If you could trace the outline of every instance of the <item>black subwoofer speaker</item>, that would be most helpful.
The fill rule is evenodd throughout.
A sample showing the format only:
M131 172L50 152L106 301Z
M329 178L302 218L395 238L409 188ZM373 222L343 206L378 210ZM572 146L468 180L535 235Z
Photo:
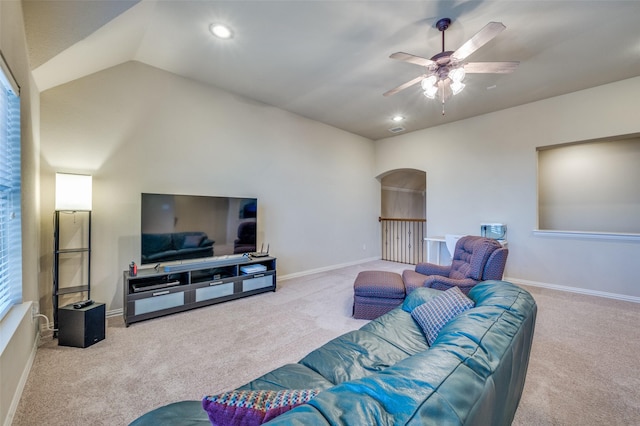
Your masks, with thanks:
M84 348L105 339L105 326L106 312L104 303L92 303L94 304L76 310L72 304L59 308L58 313L58 343L62 346L70 346Z

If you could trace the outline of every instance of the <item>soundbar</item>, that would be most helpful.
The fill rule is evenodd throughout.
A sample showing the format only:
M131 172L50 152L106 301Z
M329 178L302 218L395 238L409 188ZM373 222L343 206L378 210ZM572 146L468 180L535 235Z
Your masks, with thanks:
M228 265L237 263L237 260L246 257L244 254L235 254L233 255L227 255L200 261L189 262L177 264L171 264L163 266L164 272L179 272L197 269L204 269L212 267Z

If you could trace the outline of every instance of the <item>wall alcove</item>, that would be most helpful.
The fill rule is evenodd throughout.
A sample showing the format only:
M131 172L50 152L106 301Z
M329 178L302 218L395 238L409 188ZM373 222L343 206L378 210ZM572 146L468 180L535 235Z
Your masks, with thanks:
M381 203L380 216L382 243L382 259L404 263L415 264L426 260L425 238L426 234L426 172L413 169L398 169L384 173L378 177L381 183Z
M538 231L565 232L569 234L592 234L601 235L640 234L640 185L640 135L637 134L537 148L538 160Z

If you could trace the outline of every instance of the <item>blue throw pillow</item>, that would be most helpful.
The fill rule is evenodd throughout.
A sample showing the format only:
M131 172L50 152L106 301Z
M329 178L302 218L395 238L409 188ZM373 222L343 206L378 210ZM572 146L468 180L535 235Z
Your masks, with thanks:
M212 425L217 426L239 425L248 426L262 424L293 408L310 400L318 394L320 390L235 390L216 395L204 397L202 401L203 407L207 413Z
M417 307L430 300L442 294L442 290L424 287L419 287L412 291L405 299L402 306L403 310L410 313Z
M461 313L475 306L473 301L466 296L458 287L452 287L442 293L438 296L422 304L414 309L411 314L414 319L421 327L427 339L427 343L431 346L437 337L441 329L451 320Z

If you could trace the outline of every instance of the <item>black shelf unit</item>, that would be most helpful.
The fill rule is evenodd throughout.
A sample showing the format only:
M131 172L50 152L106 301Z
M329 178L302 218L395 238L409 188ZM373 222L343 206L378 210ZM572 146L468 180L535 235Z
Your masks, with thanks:
M276 257L263 257L255 258L234 255L196 260L190 262L170 264L163 267L139 268L136 276L130 275L128 270L123 272L123 316L126 327L133 323L183 311L215 304L270 291L276 291ZM258 266L258 270L250 268Z
M54 216L54 250L53 273L53 288L52 295L54 326L54 337L57 337L57 332L59 325L59 319L58 312L59 308L60 296L87 293L83 299L91 299L90 293L91 287L90 279L91 275L91 211L64 211L56 210ZM87 230L86 235L82 244L87 244L80 247L64 248L60 248L62 240L61 229L61 214L70 214L74 215L74 222L77 215L86 215ZM81 256L81 262L86 262L86 282L80 285L66 286L61 281L61 258L66 257L70 257L77 256Z

